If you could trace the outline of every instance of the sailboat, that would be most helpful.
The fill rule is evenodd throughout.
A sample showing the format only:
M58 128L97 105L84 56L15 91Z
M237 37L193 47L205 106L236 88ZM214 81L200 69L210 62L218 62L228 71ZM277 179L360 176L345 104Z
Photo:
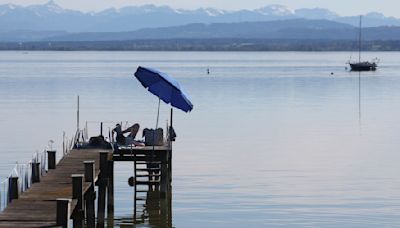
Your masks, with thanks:
M377 66L378 60L379 59L375 59L371 62L367 61L361 61L361 47L362 29L362 16L360 16L359 36L359 57L358 62L353 62L349 61L348 64L350 65L351 71L374 71L377 69L378 65Z

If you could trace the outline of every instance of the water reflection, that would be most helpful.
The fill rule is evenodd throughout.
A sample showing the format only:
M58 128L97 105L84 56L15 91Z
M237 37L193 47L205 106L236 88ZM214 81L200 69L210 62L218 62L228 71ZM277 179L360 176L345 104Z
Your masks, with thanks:
M161 197L160 191L153 187L148 187L144 188L139 186L135 186L134 197L133 216L120 218L115 220L115 227L135 227L139 226L148 227L159 227L172 228L172 192L170 191L167 192L166 197Z
M16 161L24 161L51 139L60 144L63 130L70 136L75 130L76 95L81 95L81 119L90 121L111 120L139 121L142 126L153 126L155 118L154 96L149 95L131 76L138 65L154 66L177 77L191 95L197 109L188 116L177 112L175 123L179 139L174 148L174 185L173 224L177 227L211 227L322 226L341 227L345 226L374 227L400 226L400 208L399 154L400 77L400 52L380 53L385 65L376 72L366 72L361 75L341 70L348 53L331 52L327 53L255 53L125 52L35 52L27 55L11 52L1 52L0 57L0 121L3 131L0 135L0 150L2 154L0 173L7 176ZM116 228L125 223L133 226L134 190L125 181L133 172L131 163L117 163L115 175L115 203ZM149 226L156 223L156 215L163 212L144 211L145 207L138 209L137 226ZM205 66L212 68L212 77L204 77ZM169 107L165 107L162 119L168 119ZM171 224L168 216L163 224ZM143 213L145 221L139 221Z
M359 119L358 117L359 121L359 128L361 129L362 122L361 121L361 115L362 117L361 112L361 72L359 72L358 83L358 93L359 91L358 98L359 98L358 101L359 117L358 115Z

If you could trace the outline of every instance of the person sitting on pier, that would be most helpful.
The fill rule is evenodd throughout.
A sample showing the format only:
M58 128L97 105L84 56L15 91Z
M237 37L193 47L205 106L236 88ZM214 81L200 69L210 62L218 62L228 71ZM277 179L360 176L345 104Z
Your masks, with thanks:
M136 145L137 141L134 140L138 131L140 127L138 123L135 123L135 124L128 128L124 130L122 130L122 128L120 124L116 124L116 126L113 130L112 133L112 137L114 137L114 131L116 134L116 140L118 144L123 145L129 145L133 144ZM129 131L129 135L128 136L124 136L125 133L128 133Z

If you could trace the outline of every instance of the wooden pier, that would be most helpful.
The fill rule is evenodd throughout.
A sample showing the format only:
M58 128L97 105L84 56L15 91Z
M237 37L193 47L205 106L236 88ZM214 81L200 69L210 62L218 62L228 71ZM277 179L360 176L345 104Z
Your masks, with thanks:
M107 212L107 227L113 227L114 201L114 162L121 161L130 161L135 163L134 187L141 185L153 186L151 189L160 193L160 197L166 199L170 193L170 184L172 177L172 151L170 146L161 146L157 147L150 146L146 147L127 147L114 150L94 149L75 149L63 157L56 166L54 156L47 157L52 164L48 165L49 169L46 175L42 176L32 174L34 178L39 178L27 191L10 197L10 204L0 215L0 227L70 227L73 223L73 227L104 227ZM136 192L134 198L136 203ZM139 168L140 165L146 166Z

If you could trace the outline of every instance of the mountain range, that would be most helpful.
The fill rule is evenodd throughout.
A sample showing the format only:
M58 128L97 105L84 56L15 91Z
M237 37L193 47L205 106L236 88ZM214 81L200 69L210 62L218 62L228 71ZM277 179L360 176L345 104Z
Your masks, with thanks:
M12 4L0 5L0 41L19 41L61 40L72 39L83 40L92 39L96 40L113 39L119 40L137 38L145 39L160 38L212 38L244 36L250 38L268 37L273 38L284 38L291 34L304 34L304 38L318 31L334 32L353 31L359 22L359 16L343 17L327 9L316 8L312 9L301 9L291 10L281 5L272 5L252 10L246 10L230 11L211 8L201 8L193 10L175 9L168 6L145 5L139 6L129 6L118 9L112 8L97 12L84 12L62 8L52 0L43 5L20 6ZM376 12L372 12L363 16L363 27L400 26L400 19L385 16ZM322 37L330 38L328 34L322 34Z
M118 9L112 8L97 12L91 12L87 13L75 10L65 9L56 4L55 0L51 0L45 4L39 5L22 6L11 4L0 5L0 30L25 30L44 31L53 30L71 32L109 32L130 31L145 28L173 26L194 23L223 23L257 21L265 21L291 19L297 18L312 19L325 19L348 24L358 27L359 16L355 16L343 17L327 9L316 8L312 9L299 9L293 10L281 5L271 5L252 10L246 10L230 11L211 8L201 8L193 10L175 9L168 6L143 5L141 6L129 6ZM387 17L380 13L372 12L364 15L363 21L364 27L387 26L400 26L400 19L392 17Z
M176 26L157 28L149 28L126 32L95 32L64 34L58 34L48 37L43 40L52 41L72 41L76 42L85 41L112 41L135 40L179 39L253 39L276 40L344 40L356 41L359 29L351 25L325 20L295 19L286 20L259 22L216 23L208 24L197 23L180 26ZM394 26L389 27L371 27L363 29L363 40L397 40L400 36L400 27Z

